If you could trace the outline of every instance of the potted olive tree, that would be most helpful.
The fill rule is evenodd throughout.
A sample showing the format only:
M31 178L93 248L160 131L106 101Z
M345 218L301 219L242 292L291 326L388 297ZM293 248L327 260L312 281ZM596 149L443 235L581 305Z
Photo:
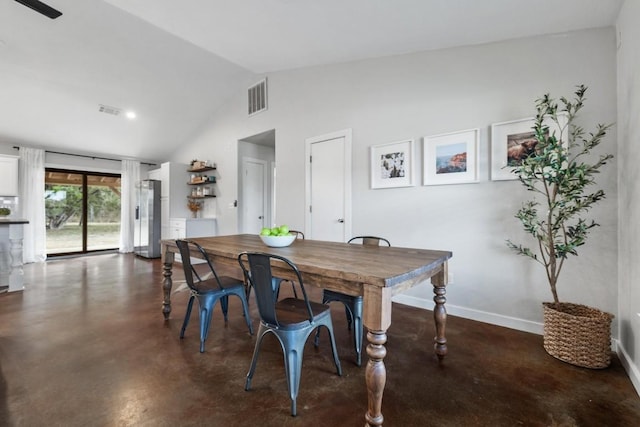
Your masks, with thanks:
M532 198L524 203L515 216L521 223L525 232L534 238L535 245L530 247L508 240L507 245L517 253L533 259L544 267L554 302L543 302L544 318L544 348L551 355L566 362L589 368L604 368L610 364L610 330L612 315L591 307L559 301L557 288L558 280L566 259L577 254L577 248L584 244L591 229L599 224L585 217L590 208L605 197L603 189L593 189L596 173L613 157L610 153L595 158L590 152L601 143L611 125L598 124L594 133L588 133L574 122L583 105L587 88L582 84L576 88L574 100L569 100L563 97L558 102L547 94L536 100L536 115L533 130L536 142L534 151L512 169L525 189L531 193Z

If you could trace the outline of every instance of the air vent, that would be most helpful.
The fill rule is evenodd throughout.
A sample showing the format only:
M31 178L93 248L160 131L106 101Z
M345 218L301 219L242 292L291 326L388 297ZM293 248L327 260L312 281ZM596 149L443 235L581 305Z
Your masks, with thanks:
M248 115L250 116L266 110L267 110L267 79L265 78L248 89Z
M121 113L121 109L114 107L101 104L99 104L99 112L112 115L117 116Z

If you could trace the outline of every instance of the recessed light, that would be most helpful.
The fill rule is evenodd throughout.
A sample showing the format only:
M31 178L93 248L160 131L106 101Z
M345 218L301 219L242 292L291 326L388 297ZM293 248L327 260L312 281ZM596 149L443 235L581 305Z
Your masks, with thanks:
M127 111L126 114L125 114L128 119L132 120L136 118L137 116L135 112L133 111Z

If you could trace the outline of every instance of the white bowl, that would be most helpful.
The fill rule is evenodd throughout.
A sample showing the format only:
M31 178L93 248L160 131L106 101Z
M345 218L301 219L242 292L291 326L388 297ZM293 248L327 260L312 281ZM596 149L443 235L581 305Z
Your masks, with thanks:
M296 235L290 234L289 235L279 236L267 236L261 235L259 236L264 244L270 247L285 247L291 245L296 238Z

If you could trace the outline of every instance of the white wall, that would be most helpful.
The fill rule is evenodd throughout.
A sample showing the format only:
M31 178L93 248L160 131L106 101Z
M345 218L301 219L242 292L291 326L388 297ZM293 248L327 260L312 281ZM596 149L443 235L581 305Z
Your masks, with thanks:
M526 196L516 181L493 182L489 180L489 124L533 116L535 99L548 91L555 96L571 96L577 83L589 86L588 99L581 122L588 128L595 123L616 121L616 50L615 29L609 28L555 36L528 38L498 43L279 72L269 75L269 111L246 118L245 87L238 91L238 96L224 109L218 112L201 135L175 155L179 161L196 154L217 160L222 178L218 185L223 205L236 198L236 140L270 129L276 129L277 201L278 223L300 224L304 222L304 142L307 138L346 128L353 128L353 233L383 235L394 245L453 250L451 269L455 280L448 290L449 312L529 330L541 330L541 302L552 298L541 268L528 259L515 256L505 245L505 239L525 237L513 215ZM615 159L599 178L608 198L592 212L601 224L577 258L569 261L558 286L561 300L593 305L617 315L617 264L616 163ZM422 136L480 127L480 183L422 187ZM417 141L418 186L407 188L370 190L369 186L369 146L411 138ZM219 226L223 234L236 232L235 211L224 207ZM430 286L424 285L413 289L414 303L432 307ZM616 152L615 128L604 145L608 152Z
M618 65L618 137L619 143L618 156L619 160L618 177L620 189L619 194L619 311L617 320L619 327L619 339L618 352L636 388L640 392L640 288L638 281L640 274L640 227L638 223L640 216L640 195L638 191L640 153L638 149L640 142L640 31L638 24L640 20L640 2L627 0L624 4L620 13L618 23L619 38Z

